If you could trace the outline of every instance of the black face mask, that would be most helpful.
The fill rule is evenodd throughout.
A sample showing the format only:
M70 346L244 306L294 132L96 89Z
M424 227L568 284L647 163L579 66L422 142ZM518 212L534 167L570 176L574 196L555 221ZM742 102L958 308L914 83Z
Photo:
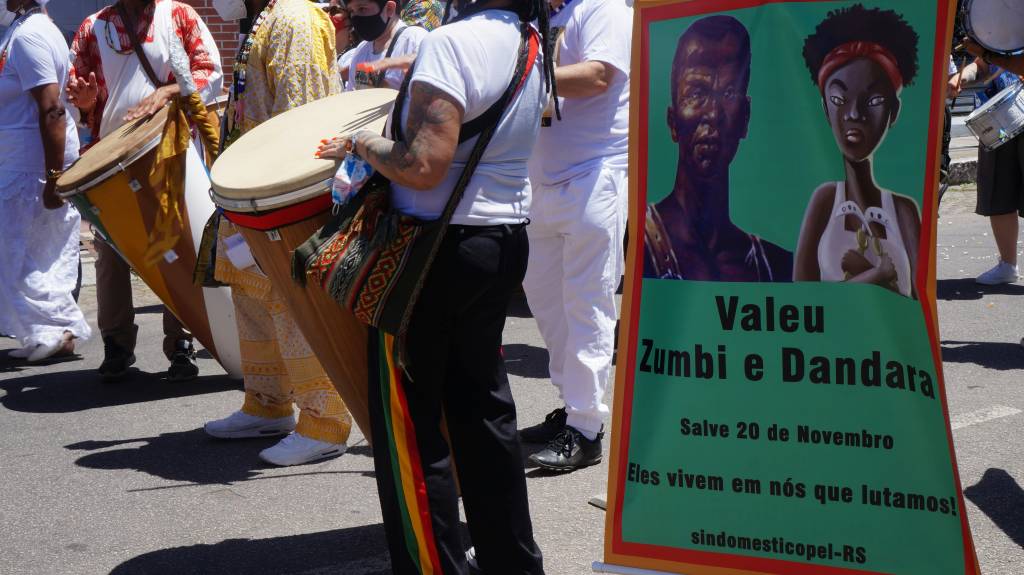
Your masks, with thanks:
M388 22L382 19L381 14L366 16L351 16L350 19L353 27L361 39L372 42L381 36L387 28Z

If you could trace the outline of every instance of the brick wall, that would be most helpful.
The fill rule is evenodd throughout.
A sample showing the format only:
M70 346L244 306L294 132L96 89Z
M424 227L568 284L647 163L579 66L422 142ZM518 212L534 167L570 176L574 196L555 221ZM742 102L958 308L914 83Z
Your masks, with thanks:
M180 0L193 6L206 23L214 38L221 56L225 80L224 85L226 90L230 85L231 79L231 71L238 48L239 23L237 21L227 22L219 18L212 5L212 0Z

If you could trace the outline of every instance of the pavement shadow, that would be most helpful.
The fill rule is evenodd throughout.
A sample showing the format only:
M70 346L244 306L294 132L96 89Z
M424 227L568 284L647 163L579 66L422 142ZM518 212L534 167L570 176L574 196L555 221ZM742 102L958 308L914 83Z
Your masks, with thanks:
M211 438L201 429L163 433L158 436L115 440L88 440L64 446L67 450L95 452L80 457L75 463L81 467L103 470L134 470L171 481L184 482L194 485L227 485L254 479L281 477L261 474L266 469L281 469L264 463L258 457L258 452L280 441L278 437L238 441L224 441ZM324 470L313 473L356 473L368 475L372 472L354 471ZM289 470L310 469L322 460L303 466L292 466ZM352 457L364 450L354 448L341 457Z
M142 314L163 314L165 307L163 304L151 304L153 305L142 306L134 308L137 315Z
M29 368L43 367L82 360L83 356L77 353L55 356L39 361L32 363L28 362L27 359L11 357L10 354L11 350L7 350L0 359L0 373L17 373Z
M1012 476L1002 469L989 468L978 483L963 490L965 497L971 501L983 512L1018 546L1024 547L1024 491Z
M158 550L135 557L117 566L111 571L111 575L177 574L243 573L249 575L280 575L292 573L343 573L347 575L390 575L391 571L383 524L377 524L322 532L263 539L229 539L213 544L201 544Z
M1005 284L990 286L976 284L974 278L957 278L955 279L941 279L936 281L936 296L938 300L955 301L978 300L987 295L1024 295L1024 285L1014 284Z
M986 368L1000 370L1009 370L1024 369L1024 347L1017 343L1003 342L978 342L945 340L941 342L942 358L944 362L955 363L972 363Z
M203 376L187 382L171 383L166 381L164 373L147 373L133 370L120 383L108 384L101 382L94 368L78 370L35 374L1 380L0 386L7 394L0 399L0 404L13 411L33 413L69 413L105 407L125 405L241 389L242 383L225 375Z
M526 344L505 344L503 348L503 356L507 372L511 375L527 378L538 379L545 379L550 378L549 369L549 358L547 349Z

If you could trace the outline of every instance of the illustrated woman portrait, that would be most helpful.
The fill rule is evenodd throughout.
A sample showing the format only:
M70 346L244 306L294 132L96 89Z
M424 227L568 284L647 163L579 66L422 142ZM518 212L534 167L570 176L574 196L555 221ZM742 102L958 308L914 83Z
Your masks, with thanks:
M902 16L892 10L870 9L856 5L831 12L805 41L803 54L812 79L821 97L825 116L844 161L845 180L822 183L815 191L806 210L799 237L794 267L794 280L875 284L908 297L917 298L915 279L920 222L917 206L912 199L881 188L873 176L873 155L899 116L901 89L912 82L916 74L918 35Z

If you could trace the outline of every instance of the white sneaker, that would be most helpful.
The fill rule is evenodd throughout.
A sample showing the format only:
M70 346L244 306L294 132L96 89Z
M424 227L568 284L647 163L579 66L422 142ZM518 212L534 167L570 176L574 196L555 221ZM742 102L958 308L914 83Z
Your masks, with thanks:
M1017 266L1012 265L1004 261L1000 260L994 267L980 275L976 279L976 283L984 285L996 285L1016 282L1019 278Z
M260 452L260 458L269 463L280 466L286 466L297 465L343 454L348 449L345 443L337 444L320 441L303 436L295 432L292 432L275 445Z
M294 429L295 425L294 417L290 416L279 418L266 418L250 415L241 411L237 411L226 418L209 422L203 428L208 435L218 438L227 439L267 437L288 434Z

